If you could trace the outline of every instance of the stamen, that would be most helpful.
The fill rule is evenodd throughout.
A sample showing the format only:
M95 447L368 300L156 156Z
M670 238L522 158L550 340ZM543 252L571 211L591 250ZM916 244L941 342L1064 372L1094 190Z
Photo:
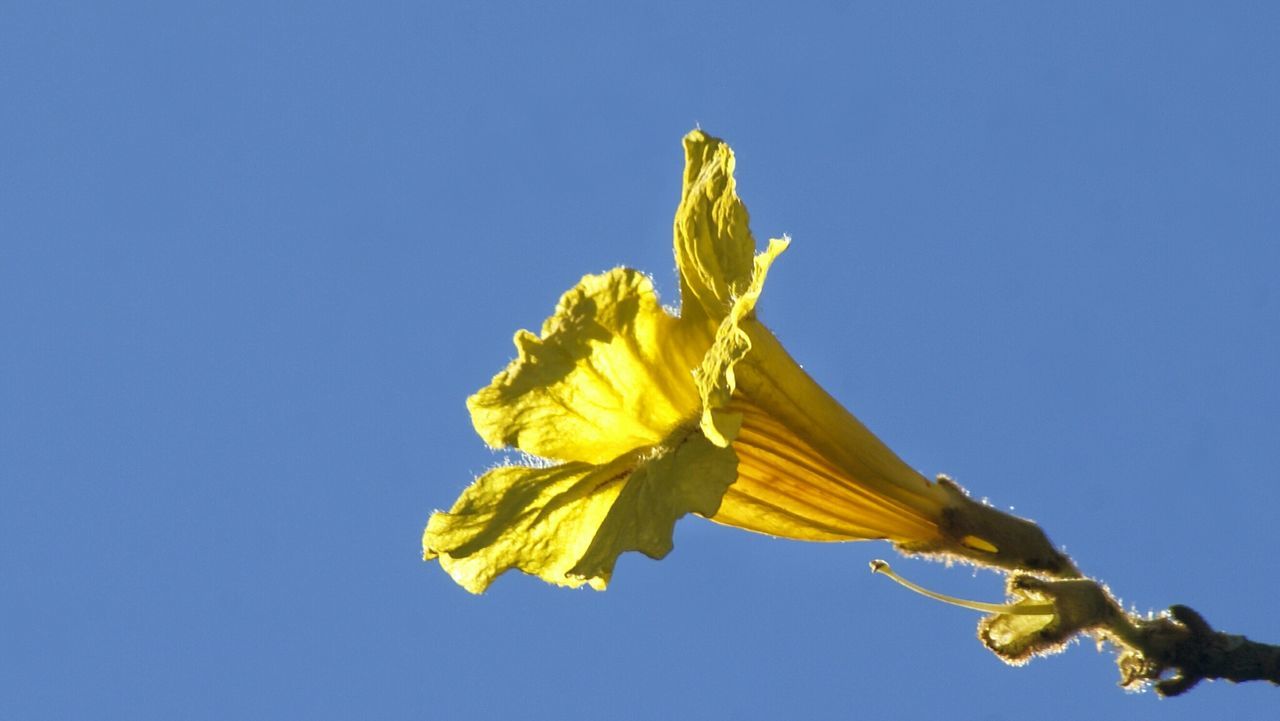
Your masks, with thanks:
M886 561L877 559L870 563L872 573L879 573L887 576L901 585L920 594L942 602L987 613L1018 615L1053 615L1056 609L1052 603L1040 604L996 604L962 599L934 592L917 585L903 578L894 572Z

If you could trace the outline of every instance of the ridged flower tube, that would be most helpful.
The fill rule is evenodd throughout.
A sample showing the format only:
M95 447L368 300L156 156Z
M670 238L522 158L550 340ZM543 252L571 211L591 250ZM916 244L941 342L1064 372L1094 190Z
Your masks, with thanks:
M757 255L746 209L736 193L733 151L723 142L696 129L684 138L686 163L681 198L673 228L681 295L679 316L662 307L650 278L626 267L586 277L564 295L538 335L522 330L515 335L517 357L467 402L477 433L493 447L517 449L544 462L493 468L468 487L449 511L432 514L423 537L424 559L436 559L464 587L479 594L501 573L513 567L559 585L606 587L619 554L634 550L659 559L671 551L674 523L688 512L759 533L812 541L888 539L907 552L945 554L988 565L1069 575L1074 570L1034 525L973 501L953 482L929 481L905 463L806 374L755 315L767 273L790 241L775 238Z

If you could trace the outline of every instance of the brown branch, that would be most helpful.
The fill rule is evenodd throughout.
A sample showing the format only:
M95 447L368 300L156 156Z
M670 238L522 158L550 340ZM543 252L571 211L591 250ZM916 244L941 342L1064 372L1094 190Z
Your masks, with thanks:
M1009 579L1008 592L1015 602L1010 608L1052 604L1052 614L1031 616L1008 612L986 617L979 626L979 637L987 647L1012 665L1024 663L1034 656L1058 652L1081 632L1109 642L1117 648L1122 687L1134 689L1152 685L1161 696L1180 696L1204 679L1223 679L1233 682L1264 680L1280 686L1280 646L1252 641L1244 637L1214 630L1199 613L1184 605L1173 605L1167 613L1154 618L1141 618L1125 612L1101 583L1085 578L1054 580L1017 573Z
M1132 631L1122 640L1127 649L1118 660L1123 678L1122 685L1129 686L1153 682L1157 692L1166 697L1176 696L1186 692L1204 679L1224 679L1235 683L1261 680L1280 685L1280 646L1252 641L1243 636L1229 634L1214 630L1199 613L1186 606L1176 605L1170 608L1167 616L1134 623ZM1174 671L1174 676L1162 678L1168 671Z

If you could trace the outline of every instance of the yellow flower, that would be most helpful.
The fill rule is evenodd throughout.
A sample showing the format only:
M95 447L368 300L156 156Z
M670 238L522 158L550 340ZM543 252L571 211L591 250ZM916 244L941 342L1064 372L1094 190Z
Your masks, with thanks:
M906 464L809 377L754 315L768 269L790 241L774 238L758 256L733 176L735 157L726 144L695 129L684 140L687 167L673 231L682 302L678 318L662 307L649 277L626 267L587 277L564 295L538 336L523 330L515 335L517 358L467 402L476 431L493 447L513 447L552 464L500 466L468 486L450 511L433 513L423 536L424 559L436 558L461 586L479 594L502 572L514 567L559 585L605 588L619 554L634 550L659 559L671 551L674 522L690 511L724 524L776 536L815 541L889 539L905 551L959 555L979 563L1060 572L1065 561L1032 525L973 502L950 481L930 482Z

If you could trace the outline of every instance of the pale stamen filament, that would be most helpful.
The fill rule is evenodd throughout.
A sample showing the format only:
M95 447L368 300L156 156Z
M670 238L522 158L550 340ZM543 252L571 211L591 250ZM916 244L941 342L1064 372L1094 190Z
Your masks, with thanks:
M946 603L988 613L1020 615L1053 615L1056 609L1052 603L1038 604L994 604L957 598L928 590L903 578L894 572L886 561L877 559L870 563L871 571L887 576L901 585L924 596Z

